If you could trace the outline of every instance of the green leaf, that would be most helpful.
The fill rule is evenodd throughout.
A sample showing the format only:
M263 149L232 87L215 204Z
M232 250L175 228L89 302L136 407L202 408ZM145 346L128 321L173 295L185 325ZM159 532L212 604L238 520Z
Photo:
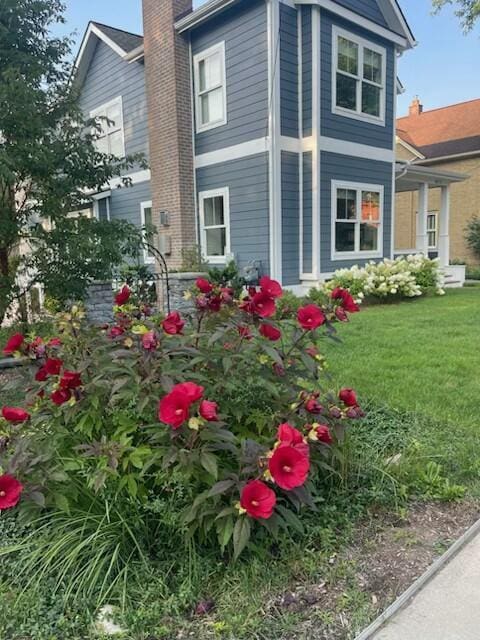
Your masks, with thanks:
M225 493L235 484L233 480L224 480L218 482L214 484L208 493L209 497Z
M301 522L297 516L291 511L286 508L282 505L277 504L277 510L283 517L288 525L300 533L303 533L304 528Z
M232 536L234 528L234 521L232 516L229 516L221 522L217 524L218 540L220 545L223 552L228 544Z
M238 559L248 543L251 533L251 527L250 520L245 516L241 516L236 522L233 532L234 554L234 559Z
M217 457L210 452L206 451L202 451L200 455L200 462L203 468L211 475L216 479L218 476L218 472Z
M57 508L61 511L68 513L70 513L70 507L69 502L66 496L65 495L56 493L54 496L54 501Z
M127 485L129 493L134 497L136 497L138 491L138 487L137 482L134 476L129 474L128 478Z

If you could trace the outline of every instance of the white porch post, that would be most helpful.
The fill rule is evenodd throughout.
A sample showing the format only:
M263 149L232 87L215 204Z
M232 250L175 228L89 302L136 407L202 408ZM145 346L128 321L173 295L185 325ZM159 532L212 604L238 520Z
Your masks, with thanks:
M450 217L450 185L441 186L441 203L439 221L439 254L440 266L445 267L449 265L450 257L449 219Z
M417 219L416 242L416 248L417 252L428 256L428 241L427 226L428 204L428 195L429 187L428 183L421 183L419 188L418 197L418 212Z

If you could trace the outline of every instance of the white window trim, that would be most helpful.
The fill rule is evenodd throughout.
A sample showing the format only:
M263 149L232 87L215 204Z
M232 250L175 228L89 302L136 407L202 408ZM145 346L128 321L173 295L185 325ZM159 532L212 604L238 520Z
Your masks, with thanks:
M111 191L106 191L99 194L93 195L93 211L94 217L98 220L100 220L99 215L99 211L98 204L100 200L106 199L107 209L107 220L110 221L111 219L111 212L110 203Z
M229 187L218 189L200 192L198 195L200 222L200 240L202 253L209 264L225 264L231 251L230 242L230 216ZM206 251L207 247L204 211L204 200L219 196L223 197L224 201L224 225L219 225L219 227L225 227L226 233L226 244L224 256L208 256ZM210 229L216 227L207 227Z
M428 249L432 251L437 251L438 249L439 239L438 235L439 227L439 216L438 211L429 211L427 214L427 240L430 233L434 232L435 234L436 244L432 246L433 245L428 244ZM435 225L434 229L428 229L428 216L435 216Z
M382 185L333 180L331 184L331 260L334 261L377 258L383 257L384 207L384 186ZM337 198L337 189L344 189L355 190L357 193L357 217L361 209L361 191L372 191L380 193L380 212L378 234L378 248L374 251L356 251L340 252L335 249L336 244ZM356 231L356 244L359 244L359 238L360 220L357 218Z
M149 208L152 209L152 201L145 201L140 203L141 211L141 224L142 228L145 227L146 222L145 219L145 209ZM143 256L144 264L155 264L155 258L149 255L148 250L145 246L143 249ZM145 241L145 236L144 239Z
M387 52L385 48L349 32L334 25L332 28L332 113L341 116L352 118L380 126L385 126L386 102L386 80ZM342 37L353 42L358 45L359 58L358 60L359 74L357 78L357 92L356 97L357 107L356 111L337 106L337 86L336 79L338 68L338 37ZM375 86L379 86L374 83L363 79L363 69L364 47L382 55L382 83L380 95L380 117L365 114L361 111L362 101L362 82L366 82ZM348 73L341 71L340 72L348 77Z
M125 157L126 154L125 149L125 141L123 107L123 100L122 96L118 96L110 101L96 108L90 112L90 118L94 118L102 116L106 116L107 110L111 107L118 104L120 108L120 115L121 127L119 127L121 132L122 144L122 153L121 157ZM94 133L98 133L98 131L94 130Z
M196 132L199 133L213 129L227 124L227 108L226 83L225 42L223 41L196 54L193 59L195 92L195 114ZM223 100L223 119L201 125L201 104L199 88L200 84L199 71L199 66L201 61L216 53L220 53L221 62L222 78L221 84ZM210 88L209 91L211 91L215 88Z

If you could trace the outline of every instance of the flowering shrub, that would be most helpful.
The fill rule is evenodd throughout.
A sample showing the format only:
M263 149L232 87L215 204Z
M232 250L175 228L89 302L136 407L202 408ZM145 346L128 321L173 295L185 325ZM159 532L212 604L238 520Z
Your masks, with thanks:
M334 323L359 310L349 292L337 288L322 308L312 303L299 308L293 315L276 308L284 292L276 281L263 277L258 288L250 287L235 299L233 290L200 278L193 293L197 314L188 324L177 311L165 316L152 316L147 308L132 304L128 286L116 295L115 324L98 328L86 326L83 313L78 307L58 318L58 337L28 341L20 334L11 338L3 351L14 355L30 354L39 364L26 398L26 408L3 407L0 428L0 510L20 504L24 512L54 506L68 513L85 489L107 497L125 495L128 500L145 504L169 492L172 480L183 488L182 517L183 534L206 542L215 534L222 550L233 542L235 556L241 554L255 527L263 526L272 536L282 529L301 527L298 515L304 505L314 509L316 498L341 456L337 452L350 421L363 416L353 389L328 390L322 372L323 360L318 351L318 341L335 333Z
M432 260L421 255L410 255L404 258L400 256L394 260L385 259L381 262L370 262L364 267L354 266L349 269L341 269L336 271L332 279L325 285L325 289L329 292L336 288L341 288L350 292L357 302L361 302L365 297L385 298L390 297L402 297L411 298L420 296L430 291L440 295L444 293L442 287L443 280L437 259Z

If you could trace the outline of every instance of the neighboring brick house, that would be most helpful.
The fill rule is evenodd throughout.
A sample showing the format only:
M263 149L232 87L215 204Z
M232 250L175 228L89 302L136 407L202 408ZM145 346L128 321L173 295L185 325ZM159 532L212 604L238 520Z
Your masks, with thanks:
M113 116L123 113L124 151L148 150L152 177L135 183L134 189L106 190L110 216L141 222L142 203L153 201L147 210L158 230L158 244L172 268L180 265L182 250L198 243L210 264L222 265L232 256L241 269L252 265L298 291L330 276L335 269L395 255L394 225L396 176L401 189L418 189L417 172L396 164L395 145L396 64L398 56L416 43L396 0L210 0L193 12L191 0L143 0L144 38L94 23L90 25L76 66L82 104L88 113L100 113L113 104ZM446 187L459 176L430 169L427 175ZM427 230L422 228L416 247L420 252L426 248ZM108 144L120 145L120 137L114 127ZM116 101L122 96L122 111Z
M443 234L449 234L450 261L465 261L470 264L479 264L479 258L472 253L465 243L465 229L470 219L480 215L480 99L426 111L417 97L410 106L409 115L397 120L397 159L421 167L462 174L467 178L452 185L450 191L450 218L448 226L443 225ZM416 238L417 212L419 207L418 192L396 194L396 250L407 250L415 246ZM428 191L427 209L428 249L431 255L438 255L441 243L441 189L432 186Z

